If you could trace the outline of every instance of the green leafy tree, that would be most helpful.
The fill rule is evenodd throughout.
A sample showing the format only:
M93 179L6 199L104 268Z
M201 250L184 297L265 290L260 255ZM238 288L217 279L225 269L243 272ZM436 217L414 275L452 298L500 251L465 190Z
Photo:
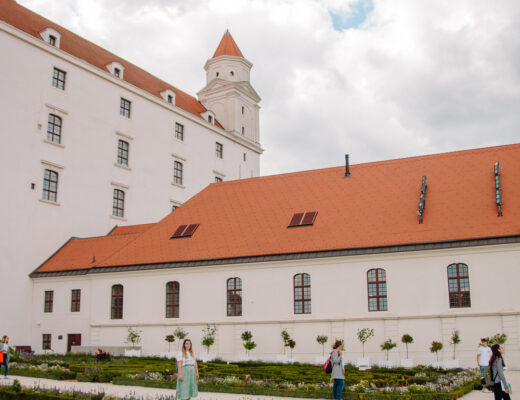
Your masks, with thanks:
M365 356L365 347L364 349L365 344L368 340L374 336L374 329L368 328L364 328L362 329L358 329L357 332L357 336L358 340L362 343L362 349L363 359Z
M401 339L402 343L404 343L406 347L406 351L407 355L406 357L408 360L408 345L413 343L414 340L412 336L408 334L404 334Z
M139 344L141 340L141 333L143 332L136 329L132 329L130 326L128 329L128 333L126 342L132 344L132 348L134 348L136 344Z
M317 342L321 345L322 345L322 356L324 356L324 345L328 340L328 336L322 335L318 335L316 339Z
M288 347L291 349L290 356L292 360L292 352L296 345L296 343L293 339L289 339L288 343Z
M205 348L206 346L207 353L209 353L210 347L215 343L215 339L217 331L217 329L215 325L211 326L210 324L207 324L207 326L203 331L203 336L201 342L201 343Z
M250 351L250 350L254 349L257 346L255 342L252 341L252 337L253 337L252 333L249 331L244 331L241 336L242 340L244 341L243 345L246 350L248 356Z
M498 333L491 337L489 338L488 342L490 346L494 344L498 344L502 346L506 343L507 339L507 335L504 333L500 334Z
M168 342L168 352L170 352L170 347L172 342L173 343L175 340L175 335L171 334L165 337L165 341Z
M290 335L289 334L286 330L283 330L281 333L282 341L283 339L284 349L284 356L286 353L286 347L289 347L289 342L291 339Z
M384 343L380 345L381 349L381 350L386 351L386 359L388 362L389 355L389 351L397 346L397 344L393 342L391 338L388 338Z
M437 361L438 363L438 352L443 349L443 345L442 343L437 341L433 341L431 345L430 350L431 352L436 354Z
M183 329L179 327L177 328L176 328L174 332L174 336L178 339L179 339L177 346L177 352L179 351L179 347L182 341L187 337L189 333L188 332L183 330Z
M456 347L461 341L460 335L458 330L455 330L452 334L451 338L450 343L453 347L453 357L452 357L455 361L456 355Z

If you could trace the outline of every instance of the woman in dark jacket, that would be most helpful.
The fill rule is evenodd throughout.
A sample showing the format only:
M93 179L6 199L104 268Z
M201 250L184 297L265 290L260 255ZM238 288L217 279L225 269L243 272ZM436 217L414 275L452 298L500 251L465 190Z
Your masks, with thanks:
M490 368L491 380L493 384L493 388L495 400L511 400L509 393L509 388L508 384L504 375L503 368L505 364L503 357L503 348L499 344L495 344L491 347L492 353L491 358L489 362Z
M333 347L333 351L330 358L332 367L331 379L334 379L333 389L333 393L334 399L342 399L342 394L344 383L344 369L342 355L343 344L341 340L336 340L336 341Z

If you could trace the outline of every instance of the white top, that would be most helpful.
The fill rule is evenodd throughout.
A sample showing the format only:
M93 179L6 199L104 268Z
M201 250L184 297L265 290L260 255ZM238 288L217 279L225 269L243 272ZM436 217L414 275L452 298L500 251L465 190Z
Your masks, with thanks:
M492 351L490 347L486 346L487 347L481 346L480 346L478 350L479 364L481 366L485 366L483 367L489 366L489 362L492 355Z
M9 345L5 343L0 343L0 351L5 352L9 352Z
M189 352L186 353L188 357L184 358L182 351L178 353L177 358L176 357L177 362L182 361L182 365L194 365L195 363L195 359L191 356Z

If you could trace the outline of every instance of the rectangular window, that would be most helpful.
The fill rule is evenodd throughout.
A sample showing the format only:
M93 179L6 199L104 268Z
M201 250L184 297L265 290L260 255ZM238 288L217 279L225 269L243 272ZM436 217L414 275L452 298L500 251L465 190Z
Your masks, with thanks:
M63 71L57 68L54 68L52 83L53 86L64 91L65 87L66 72Z
M120 77L120 69L118 68L114 68L114 76L116 77Z
M184 127L182 124L176 123L175 126L175 138L181 141L185 140L184 139Z
M243 153L243 161L246 161L246 158L247 154L245 153Z
M51 350L51 334L42 334L42 350Z
M53 46L57 45L56 44L56 37L52 35L49 35L49 44Z
M120 103L120 115L121 115L127 118L130 118L131 104L131 102L123 98L121 98Z
M45 291L44 298L44 312L47 313L52 313L53 311L53 291Z
M216 154L217 158L223 159L223 145L220 143L216 142Z
M173 97L172 95L168 95L167 98L168 103L172 104L173 102Z
M176 161L174 163L174 183L178 185L182 185L183 183L183 164L181 163L182 162Z
M81 289L72 289L71 294L71 312L80 312Z
M113 196L113 214L111 215L122 218L124 217L124 207L125 195L124 191L123 191L119 189L114 189Z
M314 223L317 213L317 211L313 211L311 212L299 213L295 213L291 219L290 224L289 222L288 228L302 226L312 226Z
M180 238L185 237L190 237L194 234L197 229L199 225L200 224L191 224L187 225L179 225L173 234L170 239Z
M124 166L128 166L129 150L129 143L125 141L121 140L118 140L118 148L117 163L120 165Z

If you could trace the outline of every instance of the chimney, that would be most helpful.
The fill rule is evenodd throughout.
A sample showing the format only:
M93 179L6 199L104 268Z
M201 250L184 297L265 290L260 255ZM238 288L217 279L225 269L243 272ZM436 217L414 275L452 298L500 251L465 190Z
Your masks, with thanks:
M349 155L347 154L345 154L345 178L346 178L350 176L349 163Z

